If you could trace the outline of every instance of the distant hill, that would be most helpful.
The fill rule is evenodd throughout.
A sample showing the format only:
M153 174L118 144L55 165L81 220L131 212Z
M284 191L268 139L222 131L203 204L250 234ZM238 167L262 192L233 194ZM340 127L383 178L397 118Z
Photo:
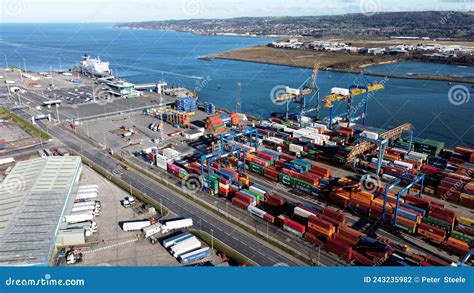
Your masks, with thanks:
M313 37L349 36L355 35L372 37L405 36L439 38L451 38L469 40L474 40L474 17L473 13L440 11L426 11L422 12L381 12L369 17L363 14L352 14L329 16L276 17L245 17L226 19L202 19L180 20L154 21L127 23L116 24L116 27L139 29L151 29L172 30L192 32L199 34L218 34L227 33L261 35L297 35Z

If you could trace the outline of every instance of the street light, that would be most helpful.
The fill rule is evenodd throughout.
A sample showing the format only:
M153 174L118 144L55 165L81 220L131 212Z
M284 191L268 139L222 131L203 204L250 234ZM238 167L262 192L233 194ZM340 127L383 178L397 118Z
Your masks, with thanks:
M213 240L214 242L213 237L213 229L211 229L211 250L215 250L213 248Z

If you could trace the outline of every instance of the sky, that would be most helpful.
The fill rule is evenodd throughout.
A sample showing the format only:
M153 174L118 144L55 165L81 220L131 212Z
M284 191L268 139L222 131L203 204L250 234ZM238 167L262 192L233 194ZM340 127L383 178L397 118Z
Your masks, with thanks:
M30 22L37 23L60 22L122 22L156 20L200 18L225 18L245 16L292 16L315 15L328 15L350 13L366 13L371 14L382 11L409 11L432 10L459 11L474 10L474 0L0 0L0 22Z

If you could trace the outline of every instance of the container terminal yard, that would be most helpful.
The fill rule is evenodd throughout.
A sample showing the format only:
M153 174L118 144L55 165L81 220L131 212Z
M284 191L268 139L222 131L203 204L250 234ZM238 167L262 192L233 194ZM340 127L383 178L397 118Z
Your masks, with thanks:
M413 137L413 126L408 121L390 130L364 124L371 95L378 90L383 96L384 82L372 81L361 75L361 83L332 89L330 93L320 93L317 84L319 64L315 63L313 74L300 88L286 88L285 92L271 98L283 108L269 119L259 119L240 113L237 100L235 113L218 109L211 103L201 103L195 93L184 88L169 87L165 81L137 84L88 70L39 73L10 68L0 70L0 98L3 106L1 151L3 178L1 184L0 202L11 205L9 212L1 214L6 231L18 232L0 235L0 264L99 265L198 265L322 266L471 266L474 241L474 149L466 146L446 148L443 142ZM34 205L24 199L43 198L47 182L55 190L57 210L43 212L48 222L42 231L41 248L31 259L24 256L35 249L33 219L20 229L24 213L41 210L41 204ZM343 113L333 111L335 103L345 103L347 111ZM320 117L321 107L330 108L330 117ZM60 178L61 172L72 174L69 181ZM35 135L31 123L42 130L41 135ZM113 193L98 185L113 185ZM27 251L22 254L10 254L6 251ZM23 236L30 239L28 243L19 243ZM25 168L31 165L32 171L27 177ZM123 186L121 190L111 182ZM26 178L38 178L30 182Z

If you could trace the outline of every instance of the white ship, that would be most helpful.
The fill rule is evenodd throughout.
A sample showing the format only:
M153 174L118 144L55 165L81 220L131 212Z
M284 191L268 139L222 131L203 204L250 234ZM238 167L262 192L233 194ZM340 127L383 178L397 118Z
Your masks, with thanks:
M107 76L111 74L111 71L109 67L109 62L102 62L99 57L95 58L91 58L90 56L86 54L80 62L79 61L78 70L83 74L87 74L95 76Z

